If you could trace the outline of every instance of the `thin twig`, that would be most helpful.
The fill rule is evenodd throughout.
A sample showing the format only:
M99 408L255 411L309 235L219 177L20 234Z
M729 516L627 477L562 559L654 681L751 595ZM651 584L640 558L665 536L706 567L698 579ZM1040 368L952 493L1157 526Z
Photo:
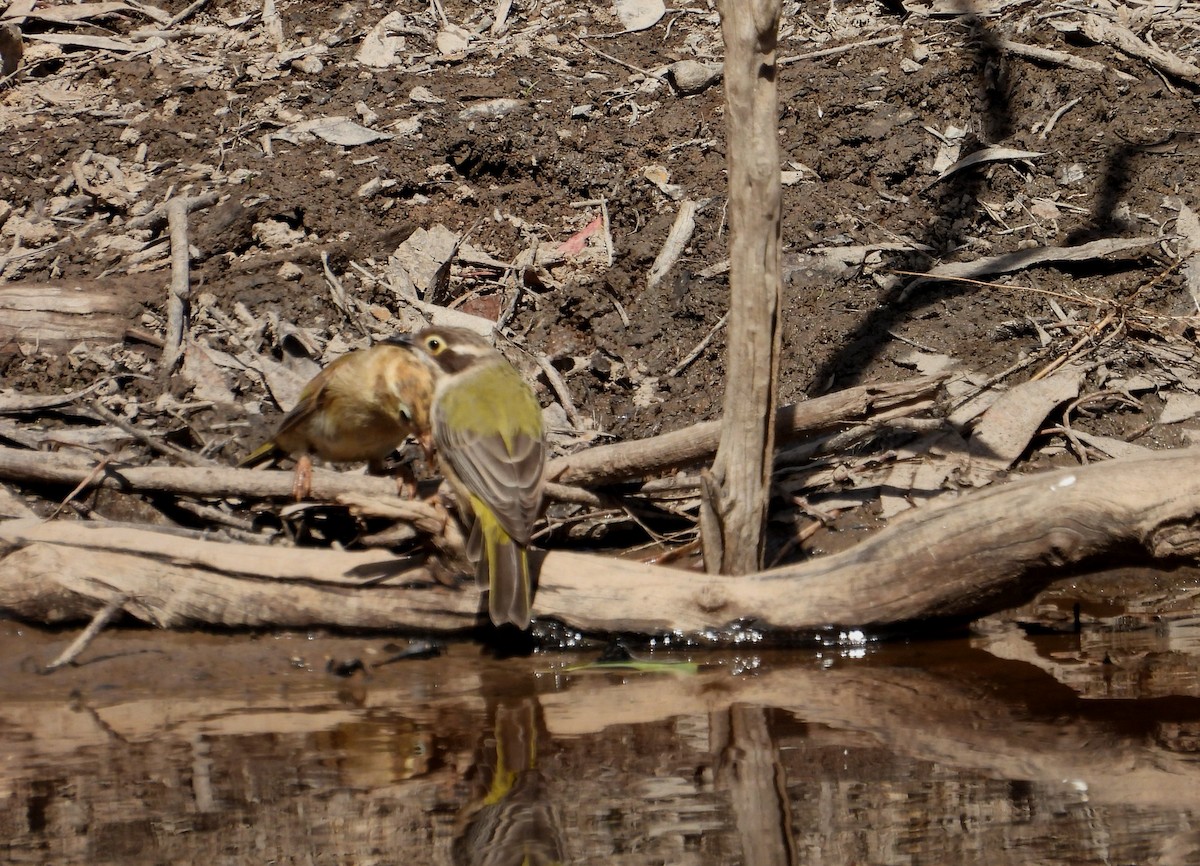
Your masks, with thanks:
M502 331L515 315L520 299L524 291L523 282L526 268L536 269L539 240L535 235L529 249L519 254L514 260L512 269L506 273L504 282L510 283L513 288L513 295L497 320L495 330ZM528 253L528 262L523 261Z
M921 351L933 354L942 354L939 350L918 342L899 333L894 329L889 329L886 333L895 340L906 344Z
M189 451L167 443L149 432L137 427L108 410L96 401L89 401L89 408L107 423L117 427L159 454L173 458L187 465L197 467L210 467L218 464L214 461L200 456Z
M251 521L241 519L218 508L204 505L184 499L175 499L171 505L201 518L207 522L223 526L222 533L234 540L247 543L264 544L268 543L268 538L263 534L255 531Z
M343 314L346 320L352 324L363 336L370 336L370 332L359 315L355 299L349 296L342 281L334 274L329 265L328 251L321 251L321 257L323 273L330 288L331 299L334 304Z
M1084 347L1091 343L1103 332L1105 328L1117 319L1116 311L1112 311L1080 338L1064 353L1030 377L1030 382L1042 379L1062 366L1069 360L1073 359Z
M839 55L860 48L888 44L898 41L903 37L899 35L864 40L844 45L787 57L780 58L776 63L780 66L804 60L819 59Z
M947 416L951 415L956 411L969 403L981 394L990 390L997 384L1009 377L1039 362L1049 350L1036 349L1025 358L1018 361L990 377L982 383L951 402L947 406Z
M588 50L598 56L615 64L643 75L648 78L662 78L665 76L659 75L599 50L587 42L585 39L598 38L594 36L576 36L577 40Z
M107 624L123 611L124 605L128 600L128 596L122 595L110 601L104 608L97 612L89 624L84 630L58 657L41 669L41 673L48 674L73 662L91 643L99 634Z
M57 506L45 520L53 520L80 494L91 486L105 473L110 459L106 456L99 461L89 471Z
M183 354L183 342L190 299L190 261L187 223L188 197L178 197L167 202L166 209L171 245L171 261L172 273L168 299L167 319L165 343L161 361L161 370L164 375L171 375Z
M574 404L568 388L561 375L544 355L536 354L535 359L563 407L569 421L575 429L584 429L583 420Z
M716 324L696 347L678 364L668 373L668 377L676 377L695 361L709 347L726 323L729 315L727 312Z
M209 2L209 0L195 0L190 4L170 19L165 25L164 29L169 29L174 27L193 15Z
M1045 140L1056 124L1059 119L1068 111L1081 101L1081 96L1071 100L1062 106L1051 115L1042 131L1039 134L1039 140Z

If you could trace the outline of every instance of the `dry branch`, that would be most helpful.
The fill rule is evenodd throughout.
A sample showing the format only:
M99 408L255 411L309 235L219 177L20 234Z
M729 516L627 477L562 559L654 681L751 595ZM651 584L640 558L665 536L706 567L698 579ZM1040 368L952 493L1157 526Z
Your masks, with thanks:
M96 463L61 453L52 457L43 452L0 447L0 479L29 484L55 484L73 487L87 481L85 488L103 487L131 492L153 492L214 498L285 499L291 497L294 477L290 471L264 471L215 466L194 467L136 466L109 465L93 478ZM577 502L581 492L563 485L600 485L653 475L711 458L719 436L719 422L705 422L661 436L598 447L549 462L548 475L563 483L549 486L550 497ZM781 409L777 421L782 441L821 430L867 421L873 416L902 409L913 412L932 406L933 397L945 377L932 376L892 384L858 387ZM391 479L315 469L312 492L313 499L330 501L351 494L394 498L395 484ZM16 407L24 409L28 404L17 402ZM8 404L0 402L0 412Z
M42 673L47 674L72 663L84 651L106 626L122 612L126 599L120 596L110 600L103 608L96 613L91 622L75 640L53 660L42 669Z
M75 620L123 597L125 611L141 620L164 628L198 624L244 627L305 627L324 623L367 628L455 630L474 624L477 594L450 590L436 583L430 571L384 551L351 552L217 543L138 528L20 520L0 523L0 547L11 548L0 564L0 607L24 618L50 622Z
M961 622L1023 602L1071 568L1121 561L1195 559L1200 547L1195 525L1200 508L1200 449L1187 449L1032 476L922 508L844 554L737 578L692 574L615 558L552 551L543 556L534 612L588 631L696 632L745 618L769 627L807 631L836 626L888 629L923 620ZM253 547L163 536L148 530L96 528L79 523L0 522L0 608L27 618L58 621L86 619L124 595L126 610L145 621L165 626L181 624L315 626L453 631L475 624L480 600L474 589L450 590L432 583L430 572L379 551L362 553Z
M762 565L770 490L781 345L782 272L780 250L782 202L778 136L777 43L782 0L721 1L718 5L725 51L724 65L730 236L730 302L726 356L726 378L719 448L710 473L705 475L701 512L701 531L706 569L727 574L748 574Z
M1046 48L1042 46L1014 42L1009 40L999 40L998 45L1001 49L1012 54L1042 62L1064 66L1086 72L1099 73L1111 72L1115 77L1128 81L1135 81L1136 77L1122 71L1113 69L1102 63L1078 57L1069 53Z
M535 615L557 616L583 629L644 631L701 630L743 618L780 628L806 630L838 625L886 629L921 620L965 621L1024 602L1072 568L1104 563L1119 555L1146 560L1196 557L1200 542L1192 523L1200 508L1200 449L1188 449L1033 476L933 504L910 513L865 542L841 554L739 578L668 575L625 561L603 561L572 554L548 555L535 601Z
M102 487L124 491L157 492L212 498L264 498L285 499L292 496L293 473L289 471L261 471L213 466L205 467L126 466L110 464L87 484L87 488ZM49 460L46 453L0 447L0 479L37 484L77 485L90 478L97 464L60 454ZM315 499L332 501L342 494L395 495L395 482L390 479L321 470L314 470L312 494Z
M709 421L646 439L596 447L550 461L547 467L547 476L562 483L587 486L609 484L685 467L712 458L720 437L720 421ZM901 382L855 387L779 409L775 421L778 444L783 444L818 432L867 421L873 416L905 407L914 412L932 407L935 394L945 381L946 376L927 376Z
M183 351L184 334L190 299L190 245L187 226L187 215L190 211L211 205L217 198L216 192L201 196L173 198L165 204L165 210L170 232L172 273L167 308L168 312L165 342L161 364L162 371L167 374L172 372Z
M68 347L82 340L111 341L119 340L129 324L130 299L103 281L18 282L0 286L0 353L9 353L22 343Z
M1109 256L1115 256L1139 249L1157 245L1162 238L1146 237L1142 238L1105 238L1071 247L1050 246L1029 248L976 259L971 261L942 264L919 276L905 287L901 300L905 300L912 291L928 282L939 280L965 279L1018 271L1048 263L1088 261Z
M1107 21L1095 14L1087 14L1083 16L1080 28L1082 33L1089 39L1097 43L1109 45L1126 54L1148 63L1171 75L1194 84L1200 83L1200 67L1183 59L1177 55L1144 41L1128 28L1114 22Z

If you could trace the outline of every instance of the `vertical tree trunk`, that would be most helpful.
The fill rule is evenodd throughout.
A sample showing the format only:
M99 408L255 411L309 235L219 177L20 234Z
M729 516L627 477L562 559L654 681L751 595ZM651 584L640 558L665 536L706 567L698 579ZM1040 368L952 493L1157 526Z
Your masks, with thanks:
M717 778L718 786L728 791L742 850L743 862L755 866L795 866L798 860L786 787L786 774L779 758L778 749L771 736L765 708L735 704L728 709L728 727L714 722L713 732L722 742L715 743L721 756Z
M779 318L781 303L780 248L781 197L778 143L776 50L781 0L719 0L725 51L724 74L729 198L731 303L728 331L726 391L720 445L711 473L706 476L701 521L707 570L742 575L759 569L763 554L763 535L770 489L780 341Z

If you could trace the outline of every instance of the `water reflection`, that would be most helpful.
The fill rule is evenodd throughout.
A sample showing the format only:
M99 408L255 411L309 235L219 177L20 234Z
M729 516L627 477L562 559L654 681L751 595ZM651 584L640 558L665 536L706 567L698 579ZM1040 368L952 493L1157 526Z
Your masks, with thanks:
M566 862L566 846L560 818L539 761L539 743L547 740L540 702L532 691L527 694L516 693L490 701L487 715L492 725L481 739L472 771L474 794L458 818L458 828L452 847L452 862L466 866L477 864L544 866Z
M324 674L324 654L349 655L348 642L210 637L206 655L196 656L196 637L152 633L102 635L96 663L39 678L19 672L31 656L50 657L61 636L15 631L0 622L0 863L120 864L287 862L350 864L498 863L745 864L1067 864L1200 862L1200 700L1192 696L1198 662L1183 640L1158 641L1159 651L1079 666L1070 654L1096 653L1098 635L1034 637L999 632L970 640L746 657L707 655L697 675L567 672L580 658L489 659L464 644L441 658L388 666L346 681ZM1096 685L1136 664L1152 699L1102 697ZM161 669L121 649L153 644L167 660Z

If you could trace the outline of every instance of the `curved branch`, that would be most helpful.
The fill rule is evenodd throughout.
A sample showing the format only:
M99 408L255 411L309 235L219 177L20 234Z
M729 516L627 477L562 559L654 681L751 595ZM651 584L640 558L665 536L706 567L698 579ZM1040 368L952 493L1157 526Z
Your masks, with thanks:
M961 622L1023 602L1068 572L1114 557L1143 561L1194 559L1200 547L1200 449L1194 448L1034 475L922 507L846 553L737 578L695 574L609 557L562 552L543 554L534 608L535 617L553 617L587 632L698 632L744 618L777 629L813 631L836 626L889 630L919 621ZM383 551L356 552L256 547L171 537L144 529L14 520L0 523L0 609L28 618L55 621L87 619L115 598L127 595L126 610L152 624L272 625L453 631L475 625L481 608L473 582L457 591L433 581L435 562L412 564Z

